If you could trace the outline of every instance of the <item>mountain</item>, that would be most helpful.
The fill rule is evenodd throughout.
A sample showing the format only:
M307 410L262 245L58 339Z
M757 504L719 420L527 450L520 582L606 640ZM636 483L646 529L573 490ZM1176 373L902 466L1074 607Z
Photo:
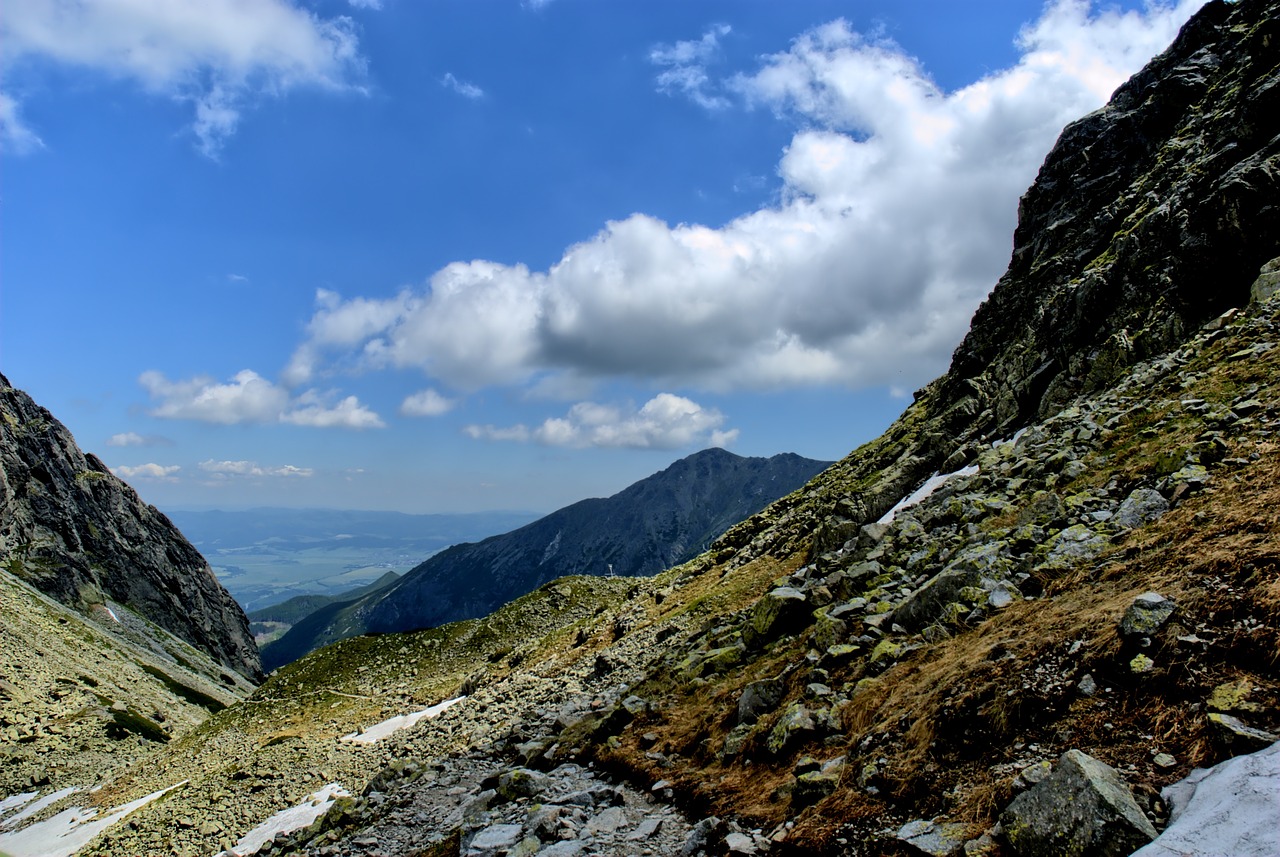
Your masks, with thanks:
M366 631L383 632L429 627L485 614L554 578L577 574L629 577L652 574L696 556L730 526L798 487L829 464L786 453L768 458L745 458L721 449L709 449L690 456L608 498L582 500L513 531L480 542L453 546L421 563L391 587L344 606L326 608L326 615L309 617L263 650L264 662L270 670L324 644Z
M0 561L10 572L62 603L84 611L123 608L194 646L229 668L251 679L262 677L260 659L243 612L217 580L205 560L160 511L145 504L95 456L81 452L67 428L0 375Z
M942 378L925 387L889 431L719 537L704 554L652 577L554 579L486 616L416 632L347 638L276 670L251 698L210 716L198 731L113 771L97 804L116 807L176 787L91 843L100 853L255 851L280 811L311 812L264 853L421 855L508 854L1047 855L1278 854L1274 815L1280 746L1280 304L1280 1L1209 2L1150 66L1117 91L1108 107L1066 128L1023 202L1012 260ZM46 788L90 785L55 769ZM352 793L327 804L319 790L336 784Z
M298 595L278 604L252 611L248 615L250 626L260 646L277 639L306 617L326 609L340 609L374 592L387 588L401 577L390 570L372 583L338 595ZM331 605L342 605L336 608Z

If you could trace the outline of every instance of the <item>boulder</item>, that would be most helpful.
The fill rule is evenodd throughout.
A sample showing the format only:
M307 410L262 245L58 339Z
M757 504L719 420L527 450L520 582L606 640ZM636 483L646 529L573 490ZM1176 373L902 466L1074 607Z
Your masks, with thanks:
M781 636L801 630L813 619L806 595L798 589L784 586L776 588L760 598L755 605L742 631L743 642L750 647L757 648Z
M1176 603L1155 592L1148 592L1136 597L1121 619L1119 631L1122 636L1128 638L1148 637L1156 634L1176 611Z
M1111 520L1117 526L1128 529L1144 525L1158 518L1169 509L1168 501L1157 491L1147 488L1139 488L1129 494L1119 507Z
M1049 776L1014 799L1000 818L1005 838L1013 854L1023 857L1057 857L1061 855L1096 855L1100 857L1122 857L1156 838L1156 831L1134 800L1131 792L1113 768L1079 750L1065 752Z
M785 686L780 676L779 677L756 681L749 684L744 688L737 705L737 720L739 724L753 723L763 714L774 709L785 695Z

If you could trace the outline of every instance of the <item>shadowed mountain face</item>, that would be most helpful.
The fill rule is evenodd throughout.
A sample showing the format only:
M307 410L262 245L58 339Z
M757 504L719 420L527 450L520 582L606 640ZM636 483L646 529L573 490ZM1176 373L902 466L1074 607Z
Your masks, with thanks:
M829 464L786 453L769 458L744 458L720 449L709 449L688 457L606 499L590 499L568 506L520 529L473 544L457 545L427 560L386 590L340 607L329 605L324 616L301 621L291 632L263 650L267 669L290 661L323 644L366 631L386 632L428 627L485 614L554 578L570 575L649 576L700 554L726 529L805 483Z
M42 407L0 375L0 559L11 572L62 603L83 609L113 601L130 609L246 677L261 678L260 659L243 612L221 585L202 556L159 510L142 502L132 488L113 475L97 457L81 452L68 430Z

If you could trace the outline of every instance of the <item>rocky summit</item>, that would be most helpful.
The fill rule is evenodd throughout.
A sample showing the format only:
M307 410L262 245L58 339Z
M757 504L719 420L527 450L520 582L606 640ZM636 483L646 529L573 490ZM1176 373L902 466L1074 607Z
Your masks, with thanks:
M93 831L85 854L477 855L796 854L871 855L1280 854L1274 815L1280 706L1280 301L1275 288L1280 262L1280 1L1210 2L1151 65L1118 90L1109 106L1067 128L1023 201L1011 266L978 313L947 374L925 388L885 434L722 536L697 558L647 578L568 577L550 581L487 616L416 632L347 638L275 671L251 696L95 779L54 770L38 793L53 798L16 823L8 801L0 811L0 851L72 803L129 820ZM93 786L92 794L61 796L56 789Z

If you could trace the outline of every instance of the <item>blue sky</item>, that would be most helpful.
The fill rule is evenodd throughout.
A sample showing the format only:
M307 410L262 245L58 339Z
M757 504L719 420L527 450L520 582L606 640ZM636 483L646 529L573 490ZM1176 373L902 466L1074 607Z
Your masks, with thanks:
M1102 105L1113 88L1162 48L1201 3L990 2L586 0L203 0L8 0L0 19L0 371L65 422L77 438L160 508L285 505L437 512L507 509L547 511L584 497L607 495L709 444L756 456L786 451L835 460L878 433L910 402L910 392L943 371L973 312L1007 264L1017 203L1064 123Z

